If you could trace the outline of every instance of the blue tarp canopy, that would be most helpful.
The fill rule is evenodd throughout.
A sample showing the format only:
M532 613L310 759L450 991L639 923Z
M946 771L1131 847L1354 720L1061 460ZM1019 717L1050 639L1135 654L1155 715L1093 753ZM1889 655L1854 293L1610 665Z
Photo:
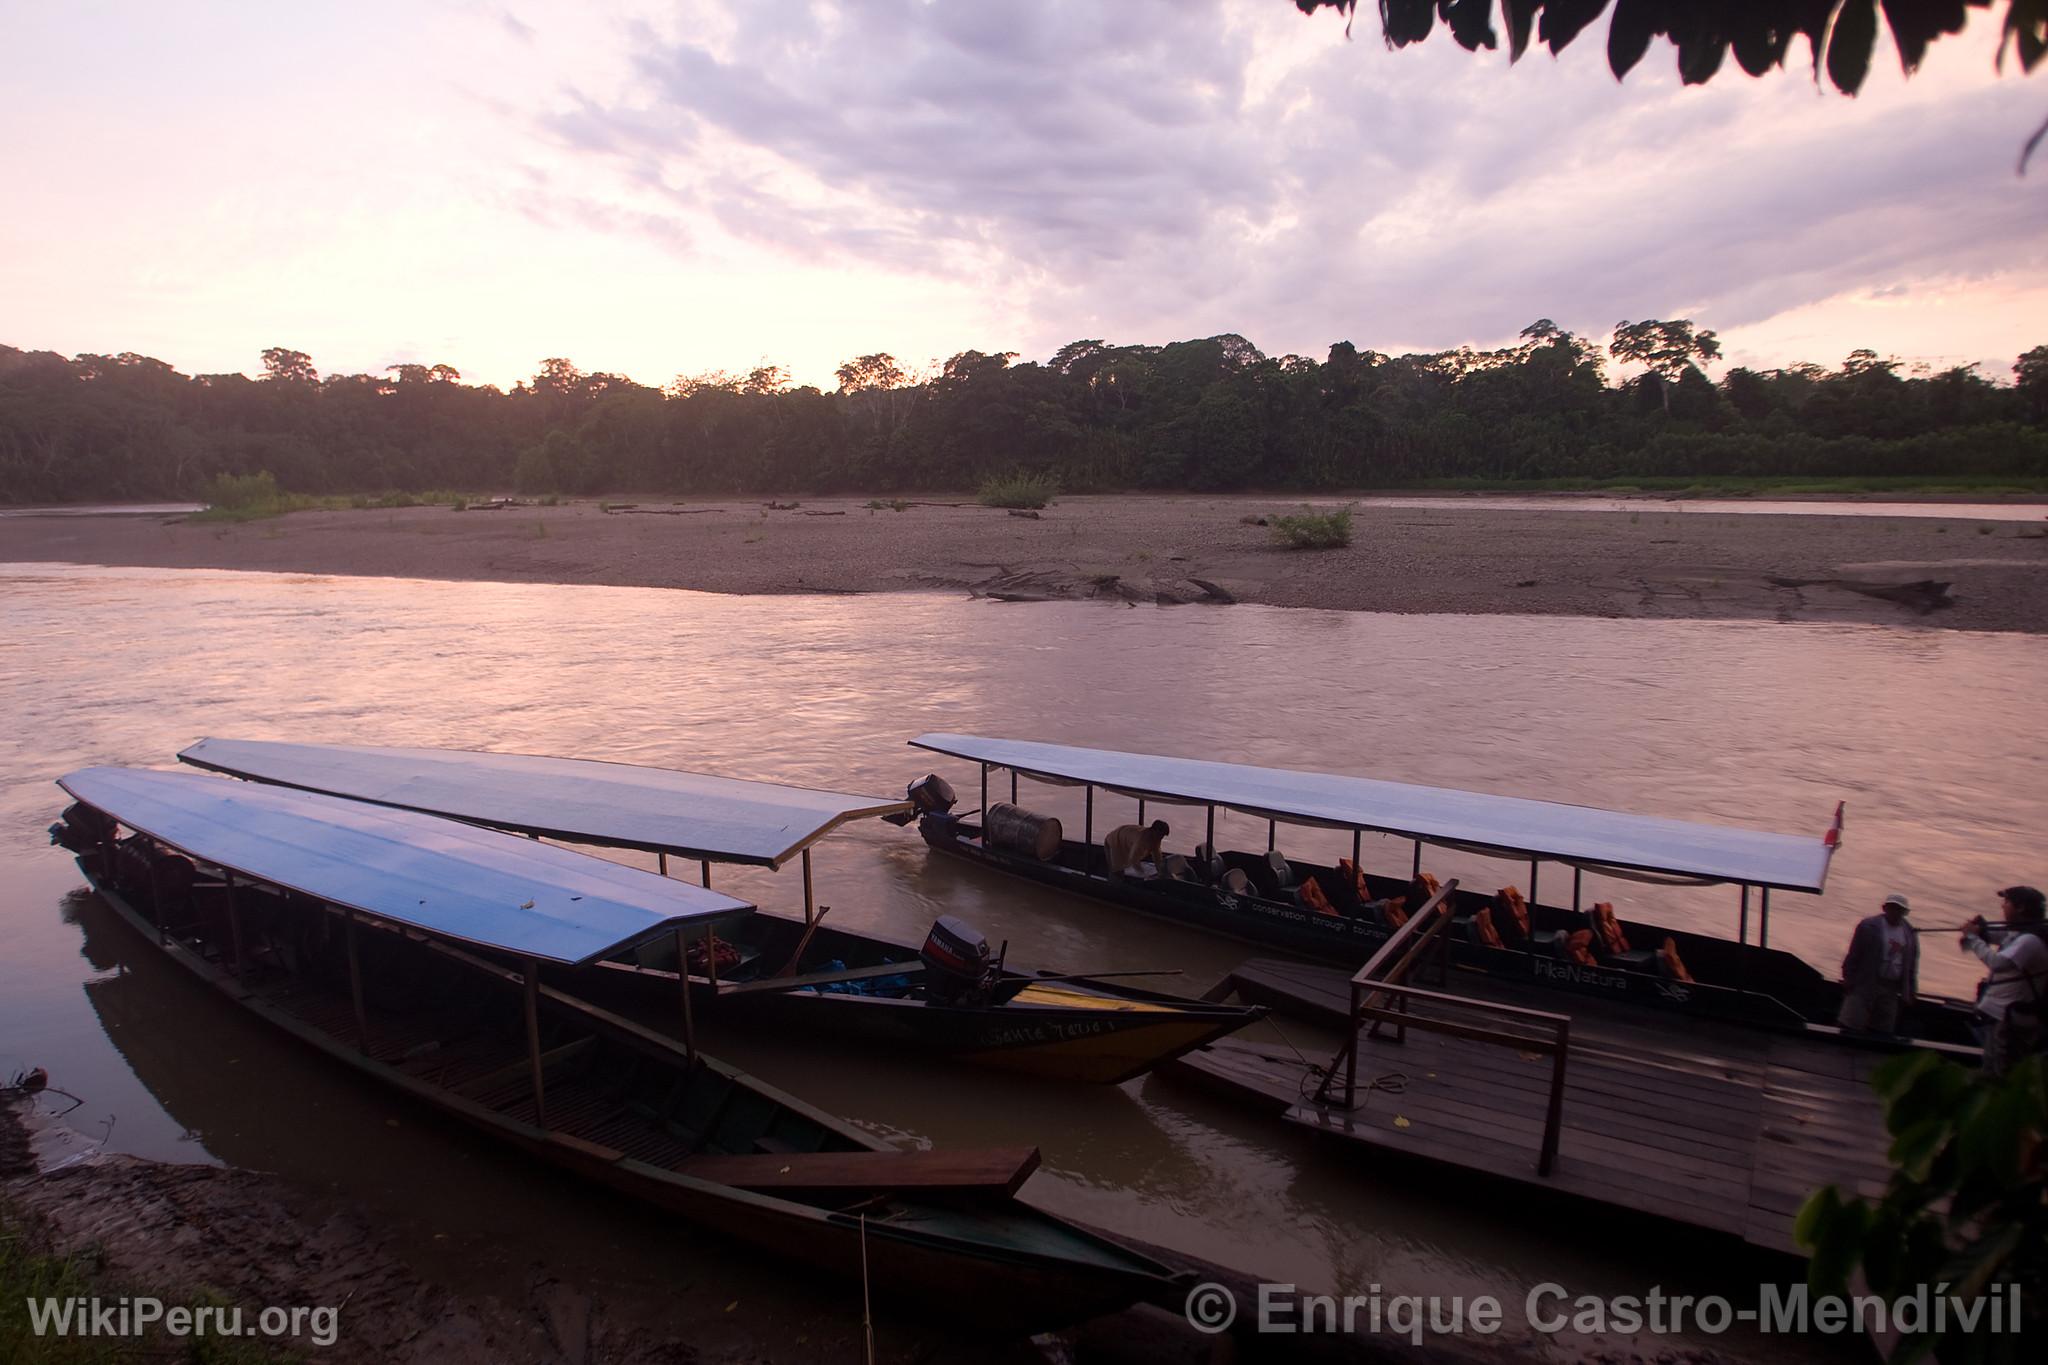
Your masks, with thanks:
M1686 822L1580 806L1353 777L948 733L931 733L910 741L911 745L1059 783L1093 785L1139 797L1185 804L1214 805L1268 819L1379 832L1490 854L1553 859L1595 871L1604 868L1819 893L1837 840L1833 833L1797 836Z
M907 801L596 760L441 749L310 744L207 738L179 753L181 761L233 775L575 842L672 854L695 859L777 867L845 821L909 810Z
M322 795L184 773L96 766L59 778L59 785L80 802L203 863L452 940L557 963L584 964L684 926L702 929L753 911L747 902L572 850L440 818Z

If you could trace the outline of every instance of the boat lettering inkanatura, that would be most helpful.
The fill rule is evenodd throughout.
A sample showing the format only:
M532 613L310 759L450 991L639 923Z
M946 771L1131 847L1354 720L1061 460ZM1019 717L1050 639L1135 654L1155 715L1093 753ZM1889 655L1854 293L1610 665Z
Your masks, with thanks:
M821 923L812 878L812 844L852 820L905 815L909 802L596 760L469 751L204 739L179 754L188 764L246 779L336 795L545 838L654 853L665 873L671 859L695 861L708 887L713 863L779 867L801 862L804 906L801 918L763 912L719 929L715 942L662 937L607 956L573 977L578 993L634 1014L672 1021L681 960L699 1003L812 1037L833 1036L908 1047L1012 1071L1081 1082L1118 1083L1239 1029L1264 1013L1261 1007L1211 1003L1144 988L1121 978L1019 970L993 957L983 936L951 916L936 923L922 948Z
M1922 1043L1968 1047L1968 1003L1925 995L1902 1012L1900 1038L1839 1031L1840 985L1794 954L1768 947L1772 890L1819 894L1843 829L1839 804L1826 830L1809 836L1769 833L1548 802L1345 776L959 734L933 733L909 743L978 765L979 808L959 813L950 786L935 775L909 785L922 835L934 851L1193 927L1351 968L1362 965L1438 886L1423 866L1425 846L1514 860L1527 870L1527 887L1453 891L1452 958L1474 971L1610 1001L1876 1046ZM1147 803L1204 810L1201 843L1135 875L1111 877L1093 825L1093 793L1099 787ZM1583 873L1670 885L1739 887L1741 918L1737 940L1616 917L1610 905L1582 900ZM1016 776L1086 790L1088 816L1079 841L1014 805ZM1277 846L1283 825L1352 832L1352 856L1331 866L1288 857ZM1265 851L1217 849L1214 814L1221 808L1268 821ZM1414 841L1409 868L1364 870L1361 856L1364 832ZM1545 862L1571 870L1570 903L1539 901L1538 874ZM990 802L990 773L1012 773L1012 802Z
M876 1296L956 1308L995 1330L1045 1331L1145 1298L1170 1302L1177 1293L1171 1268L1027 1205L1015 1193L1039 1161L1035 1147L950 1152L899 1150L664 1036L542 981L541 966L583 967L655 938L685 939L745 921L747 902L539 841L356 801L193 774L103 767L74 771L59 783L75 799L51 835L75 853L86 877L123 919L190 971L270 1023L366 1074L527 1152L646 1204L840 1276L867 1275Z

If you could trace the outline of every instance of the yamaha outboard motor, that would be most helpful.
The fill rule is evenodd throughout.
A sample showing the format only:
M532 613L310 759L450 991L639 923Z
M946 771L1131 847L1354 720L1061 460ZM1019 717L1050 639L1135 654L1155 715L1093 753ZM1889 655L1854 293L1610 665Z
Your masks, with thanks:
M934 923L918 955L926 968L925 985L928 997L940 1004L973 1006L989 1003L998 976L985 935L954 916L942 916Z
M936 774L930 774L909 784L906 795L913 808L911 812L882 817L893 825L906 826L917 818L929 815L944 815L949 813L957 802L956 794L948 782Z

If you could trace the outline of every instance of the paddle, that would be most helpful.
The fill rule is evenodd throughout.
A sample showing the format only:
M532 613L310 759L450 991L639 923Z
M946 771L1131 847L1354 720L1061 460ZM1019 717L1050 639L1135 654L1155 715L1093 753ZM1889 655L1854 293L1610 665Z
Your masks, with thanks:
M790 958L774 976L779 978L793 975L819 925L831 907L827 905L818 906L816 914L806 928Z

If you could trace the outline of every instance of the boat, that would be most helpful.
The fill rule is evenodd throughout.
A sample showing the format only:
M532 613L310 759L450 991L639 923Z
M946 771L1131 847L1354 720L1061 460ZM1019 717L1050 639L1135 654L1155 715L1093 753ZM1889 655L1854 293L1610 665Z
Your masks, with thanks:
M802 865L803 917L758 913L686 943L667 936L606 957L573 975L578 993L635 1014L672 1022L681 966L700 1004L809 1037L854 1038L1036 1076L1086 1083L1120 1084L1259 1019L1265 1007L1194 1000L1103 976L1021 970L956 918L941 918L921 947L823 924L814 888L811 848L826 835L855 820L906 816L908 801L597 760L439 749L309 744L207 738L178 754L186 764L241 778L431 814L544 839L653 853L663 874L672 860L697 862L708 888L713 863L779 868L794 861Z
M1794 954L1768 946L1772 891L1819 894L1842 836L1843 806L1821 833L1805 836L1696 823L1582 806L1347 776L952 733L927 733L909 744L978 765L980 805L960 812L949 784L935 774L909 785L922 837L932 849L991 869L1186 925L1351 969L1363 964L1439 885L1423 868L1425 847L1513 859L1527 868L1527 889L1454 890L1450 955L1457 965L1483 974L1679 1015L1810 1033L1865 1046L1972 1046L1967 1002L1925 995L1903 1011L1899 1037L1839 1030L1840 985ZM1097 788L1138 799L1141 823L1148 803L1202 810L1206 837L1189 855L1168 856L1147 875L1110 878L1093 823ZM1584 873L1671 885L1728 885L1740 890L1738 940L1615 916L1610 904L1583 902ZM1082 839L1016 805L1018 777L1086 790ZM1282 825L1352 832L1352 857L1332 866L1289 857L1277 847ZM1266 850L1217 850L1214 819L1219 808L1267 821ZM1407 869L1364 871L1361 853L1366 832L1413 842ZM1546 862L1571 869L1570 904L1539 902L1538 876ZM1011 773L1011 801L990 803L990 775ZM1748 939L1754 899L1757 935Z
M52 831L115 913L167 956L259 1017L363 1074L542 1160L650 1206L835 1275L865 1280L876 1296L950 1313L995 1332L1045 1331L1144 1299L1174 1301L1173 1269L1034 1208L1016 1195L1039 1161L1035 1147L946 1152L897 1149L701 1053L688 1027L681 1043L542 981L541 967L587 964L645 941L733 924L753 912L749 903L565 848L415 813L189 773L96 766L59 780L73 801Z

